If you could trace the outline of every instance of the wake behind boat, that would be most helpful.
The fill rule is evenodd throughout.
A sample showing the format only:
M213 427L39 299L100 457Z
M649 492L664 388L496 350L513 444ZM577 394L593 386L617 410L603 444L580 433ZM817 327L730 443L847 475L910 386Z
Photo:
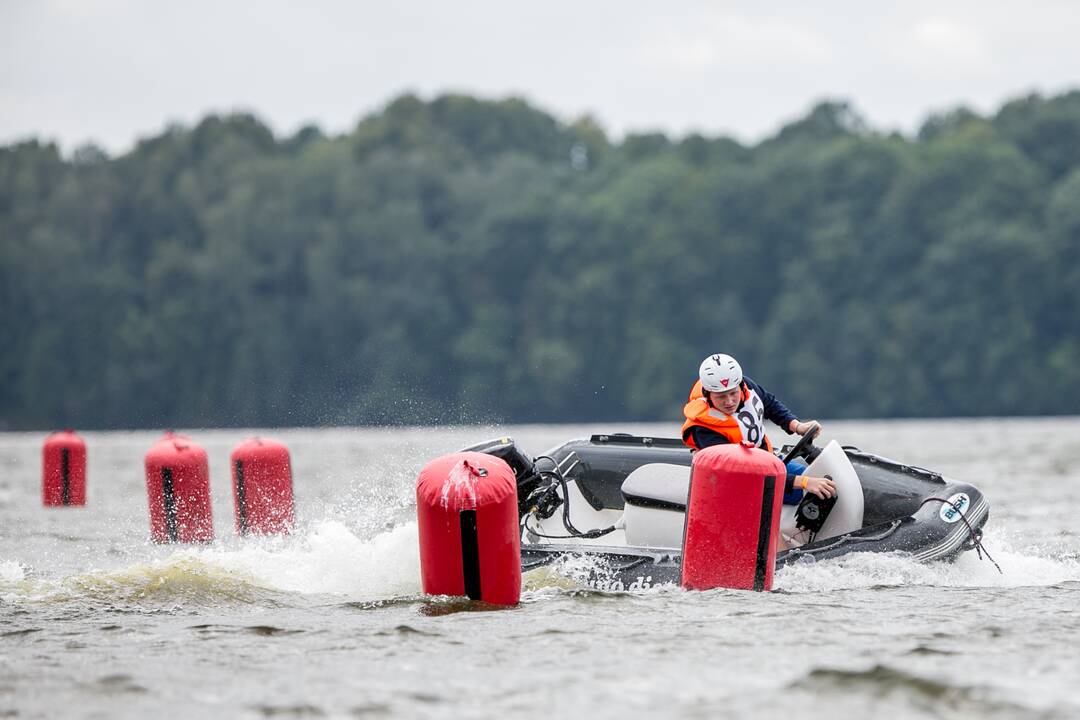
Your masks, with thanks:
M588 559L586 584L601 589L633 589L680 582L684 525L693 456L681 440L627 435L618 433L568 441L539 456L529 457L508 437L467 448L502 458L515 471L518 488L522 571L527 571L581 557ZM977 547L989 512L988 502L976 486L946 478L941 474L830 441L824 448L815 447L810 434L793 447L784 448L785 461L803 457L809 464L805 473L832 477L838 490L834 506L808 494L799 505L783 505L779 530L791 548L777 554L776 566L834 558L856 552L899 552L922 562L948 560Z

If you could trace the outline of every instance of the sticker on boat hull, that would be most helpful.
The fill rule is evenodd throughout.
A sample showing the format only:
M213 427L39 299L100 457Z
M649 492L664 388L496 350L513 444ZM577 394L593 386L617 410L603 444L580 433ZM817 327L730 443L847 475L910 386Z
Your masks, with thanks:
M946 523L953 523L959 520L962 514L966 512L970 504L970 499L967 493L956 493L949 497L947 503L943 504L939 514L941 519Z

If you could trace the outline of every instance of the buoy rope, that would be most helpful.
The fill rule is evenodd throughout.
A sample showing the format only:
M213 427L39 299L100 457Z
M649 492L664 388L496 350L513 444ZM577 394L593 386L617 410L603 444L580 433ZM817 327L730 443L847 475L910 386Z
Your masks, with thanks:
M1004 574L998 563L996 562L982 543L981 538L981 533L974 529L966 517L961 507L956 502L951 502L947 499L936 497L928 497L920 504L919 509L924 505L932 501L936 501L953 508L957 513L967 528L970 538L981 562L984 553L996 568L1000 574Z

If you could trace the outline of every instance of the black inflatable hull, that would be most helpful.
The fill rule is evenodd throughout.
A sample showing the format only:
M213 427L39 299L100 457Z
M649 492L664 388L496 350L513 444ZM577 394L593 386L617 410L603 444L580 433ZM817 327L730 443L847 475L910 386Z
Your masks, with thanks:
M902 553L922 562L948 561L973 547L972 533L963 522L948 527L927 517L939 511L940 505L933 501L915 515L786 551L777 555L777 568L796 562L811 562L835 558L857 552ZM645 548L545 544L522 546L522 571L526 572L550 565L560 566L569 560L572 568L583 568L581 577L576 578L591 588L603 590L624 590L641 589L668 584L679 584L681 573L681 554L670 550ZM988 506L981 496L966 517L977 538L988 517ZM948 488L971 493L971 486L958 484ZM585 559L586 563L576 563L575 559Z
M864 525L860 530L806 544L777 555L777 568L792 563L832 559L856 552L900 553L922 562L947 561L974 547L989 516L989 504L979 489L971 484L947 481L936 473L847 447L843 448L855 468L864 491ZM522 544L522 570L526 572L553 565L583 584L601 590L628 590L680 583L681 553L673 549L550 543ZM547 454L553 462L567 468L567 480L575 480L584 497L596 508L621 509L623 501L618 489L625 476L644 463L659 462L690 465L690 453L676 440L598 434L587 440L571 441Z

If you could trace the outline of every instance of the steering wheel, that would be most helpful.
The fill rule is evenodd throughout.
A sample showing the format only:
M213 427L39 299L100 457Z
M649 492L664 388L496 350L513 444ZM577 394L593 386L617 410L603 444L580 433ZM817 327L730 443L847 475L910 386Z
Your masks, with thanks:
M797 457L806 456L813 448L813 441L821 431L821 425L815 421L812 428L805 433L787 455L782 458L782 462L787 463Z

